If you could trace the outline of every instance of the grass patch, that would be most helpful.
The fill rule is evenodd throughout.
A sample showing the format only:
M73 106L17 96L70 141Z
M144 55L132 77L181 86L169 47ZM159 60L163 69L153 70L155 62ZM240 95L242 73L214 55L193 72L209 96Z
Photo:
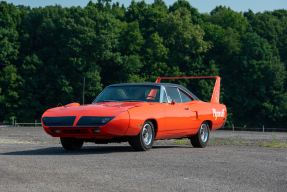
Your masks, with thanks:
M176 140L174 142L175 144L182 145L189 145L192 143L187 139L189 138L182 138L184 139Z
M276 139L276 134L274 133L272 133L270 139L261 140L249 139L243 139L238 137L240 136L225 138L211 138L208 145L228 145L245 146L249 146L266 147L283 148L287 148L287 142L286 140L282 140L280 141Z
M287 144L278 142L279 143L273 144L266 144L263 146L267 147L280 148L287 148Z
M287 148L287 144L279 141L278 143L276 139L276 134L273 132L271 135L271 143L268 144L264 144L265 147L269 147L280 148Z
M287 140L280 140L276 139L276 134L273 132L270 137L270 139L245 139L241 138L240 135L232 137L233 136L231 136L227 138L217 138L213 137L209 139L208 145L211 146L225 145L244 146L249 146L264 147L283 148L287 148ZM172 142L178 145L191 145L191 144L188 138L185 138L181 139L175 140Z

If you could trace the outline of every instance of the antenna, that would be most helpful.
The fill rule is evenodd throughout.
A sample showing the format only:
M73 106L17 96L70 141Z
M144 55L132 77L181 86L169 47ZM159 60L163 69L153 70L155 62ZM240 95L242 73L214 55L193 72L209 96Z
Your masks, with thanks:
M83 106L84 104L84 100L85 86L85 77L84 75L83 86Z

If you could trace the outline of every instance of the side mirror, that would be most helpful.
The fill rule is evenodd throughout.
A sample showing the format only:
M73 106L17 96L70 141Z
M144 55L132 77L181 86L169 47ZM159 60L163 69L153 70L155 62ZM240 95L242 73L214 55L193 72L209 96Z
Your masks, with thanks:
M173 99L171 103L173 106L175 103L175 101Z

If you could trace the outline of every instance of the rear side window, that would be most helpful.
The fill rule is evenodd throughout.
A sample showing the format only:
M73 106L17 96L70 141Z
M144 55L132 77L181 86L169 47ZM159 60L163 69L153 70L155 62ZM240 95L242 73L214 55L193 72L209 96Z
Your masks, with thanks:
M167 87L165 88L166 90L168 102L171 102L173 100L177 103L181 103L181 100L178 89L174 87Z
M192 101L192 99L186 95L183 91L179 90L182 101L182 103L184 103Z

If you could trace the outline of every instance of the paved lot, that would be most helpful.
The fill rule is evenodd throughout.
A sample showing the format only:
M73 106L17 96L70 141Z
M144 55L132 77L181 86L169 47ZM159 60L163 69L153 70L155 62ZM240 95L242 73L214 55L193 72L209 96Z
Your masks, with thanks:
M211 131L211 141L208 147L203 149L197 149L188 144L186 140L180 140L156 141L152 150L145 152L135 152L127 143L117 144L101 145L85 144L80 152L66 152L59 143L59 139L50 137L41 128L15 127L0 128L0 191L254 191L286 191L287 185L287 148L280 148L249 145L247 143L262 143L271 141L272 133L258 133L223 131ZM276 142L287 143L287 133L276 133Z

